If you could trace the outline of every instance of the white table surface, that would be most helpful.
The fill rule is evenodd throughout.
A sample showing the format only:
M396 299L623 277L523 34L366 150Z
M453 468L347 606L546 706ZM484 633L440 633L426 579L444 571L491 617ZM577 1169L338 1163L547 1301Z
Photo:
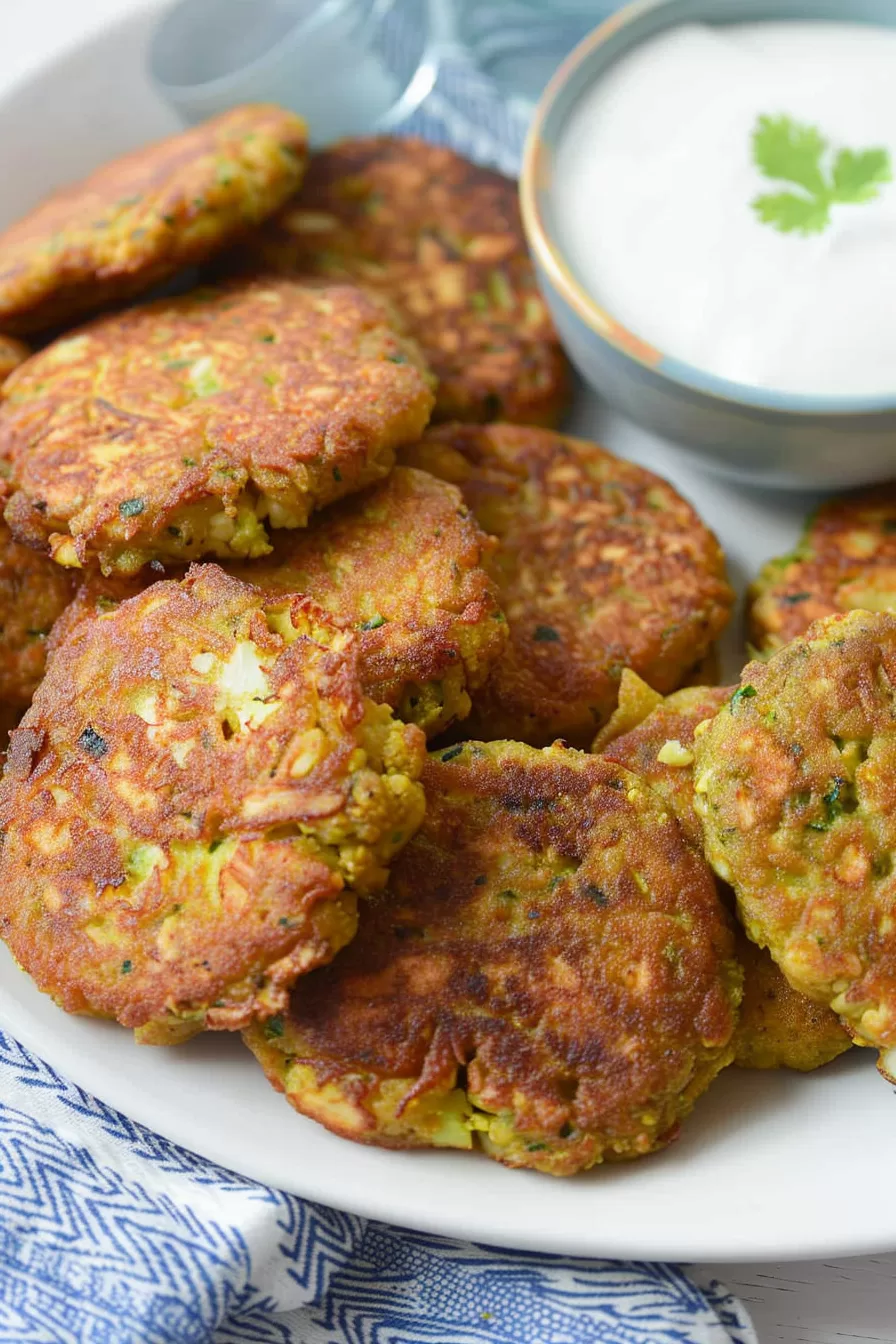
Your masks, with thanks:
M817 1263L718 1266L717 1273L744 1300L752 1314L761 1344L896 1344L896 1254L873 1258ZM80 35L95 31L108 19L140 4L143 0L0 0L0 89L26 76L52 52L65 46ZM877 1142L875 1135L859 1136L860 1141Z

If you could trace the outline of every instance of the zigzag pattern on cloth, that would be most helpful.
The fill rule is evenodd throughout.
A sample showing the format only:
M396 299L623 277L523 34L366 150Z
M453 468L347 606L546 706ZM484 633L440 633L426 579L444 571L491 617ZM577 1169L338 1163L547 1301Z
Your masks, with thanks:
M29 1088L50 1090L58 1101L74 1114L87 1116L98 1122L111 1138L122 1139L130 1145L135 1155L146 1161L157 1163L163 1170L192 1171L198 1181L225 1185L228 1179L241 1180L227 1171L194 1154L178 1148L104 1104L58 1074L42 1061L28 1052L13 1038L0 1031L0 1067L7 1066L21 1083Z
M19 1344L58 1339L116 1344L206 1344L223 1321L258 1321L245 1340L288 1341L290 1336L269 1325L273 1314L325 1298L332 1274L355 1250L364 1226L360 1220L264 1187L210 1163L141 1127L73 1085L0 1031L0 1074L5 1098L18 1084L17 1100L38 1103L41 1120L0 1100L0 1341ZM253 1285L253 1272L259 1258L263 1268L277 1262L276 1296ZM68 1112L84 1142L77 1145L59 1135L58 1113ZM48 1321L62 1327L71 1319L82 1333L47 1334Z
M754 1344L751 1330L736 1303L714 1284L705 1292L676 1267L577 1261L468 1245L369 1223L258 1185L207 1162L150 1133L70 1083L0 1032L0 1074L18 1102L40 1101L41 1118L0 1101L0 1340L5 1344L291 1344L425 1344L533 1344L548 1339L558 1344ZM80 1142L59 1135L59 1111L72 1117Z
M402 1234L398 1241L393 1230L371 1223L352 1264L333 1278L327 1312L318 1319L326 1332L321 1338L355 1344L403 1340L441 1344L495 1344L495 1339L536 1344L679 1344L697 1338L733 1344L751 1344L752 1331L732 1298L717 1284L712 1292L729 1317L726 1324L719 1317L714 1331L701 1333L716 1315L707 1295L677 1267L620 1262L579 1261L462 1244L420 1234ZM386 1322L394 1334L382 1332Z

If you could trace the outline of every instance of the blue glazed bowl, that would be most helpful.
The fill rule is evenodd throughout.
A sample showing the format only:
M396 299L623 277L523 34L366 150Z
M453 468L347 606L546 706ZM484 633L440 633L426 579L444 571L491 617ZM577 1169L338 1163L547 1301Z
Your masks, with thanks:
M670 440L708 469L751 485L780 488L845 488L896 478L896 368L893 395L881 398L789 395L729 381L664 354L627 329L591 297L577 279L558 246L552 183L554 154L570 114L579 99L621 56L670 27L689 22L723 23L791 19L862 22L896 27L896 4L891 0L640 0L612 16L581 43L558 70L539 103L527 141L520 187L524 221L542 289L568 352L585 379L611 404L645 427Z

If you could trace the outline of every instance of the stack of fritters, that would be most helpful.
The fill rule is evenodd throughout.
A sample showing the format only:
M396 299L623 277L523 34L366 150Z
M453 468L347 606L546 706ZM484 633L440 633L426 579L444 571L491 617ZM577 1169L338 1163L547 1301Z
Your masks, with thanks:
M213 566L183 568L198 558L249 559L271 554L274 532L305 527L312 512L388 477L398 447L423 432L433 404L430 371L385 304L355 288L315 286L262 275L113 313L53 339L5 380L0 418L9 535L4 548L3 688L9 712L28 710L12 739L0 804L5 832L0 930L21 964L69 1010L115 1017L147 1041L177 1041L205 1027L235 1029L281 1010L294 979L334 955L355 933L358 899L384 886L389 862L421 822L424 735L385 704L395 684L365 674L357 622L262 574L241 580ZM44 206L0 240L0 323L33 332L89 307L103 307L231 244L294 193L304 170L305 127L291 114L262 107L242 109L109 168ZM425 589L419 624L456 649L455 701L500 647L492 585L477 563L486 538L458 517L459 497L436 482L431 512L448 518L446 556L460 577ZM50 630L59 615L48 672L36 691ZM75 570L84 584L73 606Z
M309 599L264 591L207 566L195 566L184 581L160 581L109 612L81 622L56 650L31 709L12 736L0 812L5 833L0 928L14 955L66 1009L116 1018L151 1043L181 1039L205 1027L234 1029L280 1009L294 978L333 956L356 932L356 898L382 887L389 861L422 819L422 738L360 692L355 635L335 627Z
M630 672L624 674L619 710L595 742L595 750L638 775L665 800L693 847L703 852L704 840L694 792L694 768L697 730L728 707L735 688L689 688L663 699ZM827 1063L849 1048L850 1037L833 1012L794 990L770 956L738 930L737 957L744 971L744 992L734 1044L734 1062L741 1067L765 1069L784 1067L807 1071ZM735 903L728 887L722 892L730 908Z
M656 475L552 429L568 403L568 369L526 256L513 183L420 141L370 138L307 157L304 124L289 112L247 106L102 169L0 236L0 456L7 531L0 538L0 700L12 735L0 798L0 932L19 962L66 1010L116 1019L147 1043L174 1044L201 1030L239 1030L297 1110L356 1140L393 1146L475 1147L510 1165L563 1174L660 1149L723 1066L816 1068L849 1046L838 1012L864 1040L889 1045L888 986L854 951L889 937L889 915L874 895L849 919L812 893L822 864L862 895L887 890L888 831L878 788L886 658L854 679L866 718L828 726L844 765L831 782L788 716L789 678L819 664L799 703L821 702L832 673L810 639L788 646L785 685L760 694L758 673L738 691L688 686L729 618L733 601L719 544L688 503ZM810 602L879 606L886 588L882 514L852 529L849 575L824 553L818 525L781 593L767 584L753 621L781 643L798 632L779 616ZM802 823L831 834L798 847L781 825L760 827L749 772ZM703 850L735 891L751 937L769 945L788 978L736 928L731 893L717 884ZM856 667L870 667L872 636L859 621L844 637ZM801 744L782 761L754 748L759 727ZM811 921L836 950L812 957L799 902ZM179 292L115 310L165 279ZM213 283L184 291L184 268L200 265ZM783 893L769 876L779 859L790 875ZM102 314L75 330L48 330L92 312Z
M526 249L515 184L493 171L473 165L450 150L417 140L375 137L347 141L312 157L302 192L227 262L232 266L256 268L260 264L282 273L334 283L355 283L387 297L399 310L438 379L436 419L484 421L499 419L529 424L555 425L565 411L569 392L568 366L537 285Z

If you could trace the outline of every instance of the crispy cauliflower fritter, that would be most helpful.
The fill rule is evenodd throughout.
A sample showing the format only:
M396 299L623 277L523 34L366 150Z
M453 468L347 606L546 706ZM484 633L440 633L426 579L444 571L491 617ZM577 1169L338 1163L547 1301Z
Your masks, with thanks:
M365 692L376 702L391 705L404 721L416 723L431 737L470 713L470 693L479 689L507 643L507 625L497 603L495 585L482 567L493 547L466 508L458 489L420 471L398 466L385 481L321 513L305 531L280 535L271 556L233 570L239 577L263 587L308 594L327 611L356 628L360 645L360 672Z
M357 641L306 598L264 592L227 576L217 566L200 566L180 582L162 581L104 614L80 622L54 650L45 678L12 741L0 795L0 933L21 965L66 1011L115 1018L148 1043L175 1042L207 1027L232 1030L282 1011L295 978L332 957L356 932L356 899L384 886L388 864L422 820L424 738L361 695L357 669Z
M457 484L480 525L501 542L490 566L510 629L510 646L482 690L474 694L469 734L490 739L506 737L546 746L558 737L585 748L616 708L622 671L629 666L663 695L677 689L707 652L728 620L733 600L718 542L693 509L669 484L639 466L620 460L594 444L542 430L501 424L489 426L442 425L402 453L402 460Z
M750 637L759 652L774 652L805 632L814 621L852 610L896 611L896 484L876 486L873 490L829 500L809 519L801 541L791 554L769 561L750 589Z
M658 793L677 818L688 839L702 852L704 836L694 800L694 764L695 733L727 705L735 688L687 688L662 700L632 673L623 674L619 708L614 716L618 728L625 718L624 732L613 735L614 719L605 728L595 749L632 772ZM808 1072L822 1066L850 1048L850 1039L834 1012L793 990L766 950L758 948L739 930L736 955L744 971L744 994L735 1039L735 1066L757 1069L789 1068ZM726 887L722 895L732 897Z
M719 875L734 887L745 927L754 942L767 947L793 987L837 1012L858 1040L885 1050L896 1046L896 794L896 616L858 611L819 622L765 663L755 662L746 667L734 697L696 739L696 796L708 857Z
M433 398L415 348L394 333L382 306L351 287L309 290L282 278L269 278L164 300L104 318L54 343L20 367L1 389L0 454L10 458L17 487L5 513L16 537L33 545L48 545L59 564L130 574L152 560L180 565L209 554L221 558L255 558L270 551L267 529L302 527L311 511L384 477L393 464L396 447L417 437L428 420Z
M312 156L303 190L248 245L248 261L288 273L361 284L388 297L400 311L439 379L436 418L483 421L505 418L523 423L554 425L570 400L570 380L566 358L536 283L519 214L517 184L491 170L474 165L450 149L415 139L384 136L349 140Z
M245 1035L271 1080L298 1110L349 1139L389 1147L478 1147L508 1165L565 1176L605 1160L639 1157L669 1142L699 1095L730 1058L740 988L732 935L710 873L656 797L627 772L608 762L557 746L540 751L515 743L466 743L432 754L423 776L428 808L423 826L392 868L387 898L364 907L356 940L329 966L297 984L287 1013Z
M266 218L294 193L302 179L307 159L307 129L301 118L276 106L259 104L234 108L211 120L106 164L83 181L60 190L0 235L0 327L16 334L39 331L68 322L113 303L130 299L185 267L201 262Z

